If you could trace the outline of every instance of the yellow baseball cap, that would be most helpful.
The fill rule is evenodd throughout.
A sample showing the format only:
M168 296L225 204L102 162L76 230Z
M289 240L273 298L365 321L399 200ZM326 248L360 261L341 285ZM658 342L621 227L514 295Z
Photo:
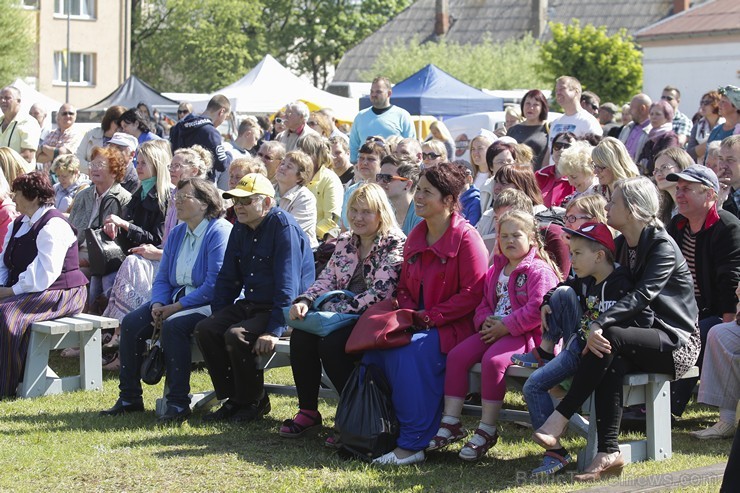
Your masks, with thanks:
M223 192L222 196L226 199L248 197L255 194L265 195L274 198L275 194L274 188L269 180L261 174L256 173L252 173L243 177L235 188L229 191Z

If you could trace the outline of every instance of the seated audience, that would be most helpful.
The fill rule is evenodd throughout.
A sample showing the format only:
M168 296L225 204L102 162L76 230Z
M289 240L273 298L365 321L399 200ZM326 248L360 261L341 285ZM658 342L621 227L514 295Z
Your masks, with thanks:
M0 245L4 245L5 237L12 223L19 213L16 209L15 203L12 198L9 185L4 175L0 171ZM0 250L1 255L4 250Z
M610 201L615 185L621 180L639 176L639 170L630 157L626 147L620 140L610 137L606 137L592 150L592 158L594 165L594 171L599 183L598 185L594 187L594 191L604 196L607 201Z
M588 142L582 141L576 141L571 144L571 147L563 151L560 157L557 167L559 175L566 177L569 184L574 190L572 194L562 200L562 205L567 206L568 202L581 195L588 192L599 183L595 176L593 163L591 155L594 148Z
M317 135L307 135L298 142L299 149L309 155L313 162L312 178L306 186L316 196L317 206L317 238L320 242L325 240L328 235L333 238L337 237L339 233L344 190L338 176L331 170L332 162L328 145L324 139Z
M652 175L656 156L663 150L670 147L679 147L678 136L673 130L674 109L666 100L661 100L651 104L649 116L652 128L648 134L648 139L644 146L640 155L635 161L642 174L649 176Z
M316 238L316 198L306 186L309 182L313 168L313 163L310 157L301 151L291 151L286 154L275 175L277 184L276 197L279 207L292 215L308 237L312 249L318 247L318 242Z
M90 182L87 179L86 174L83 178L80 173L80 163L76 155L70 154L66 154L57 157L52 164L51 171L56 175L58 182L54 185L55 197L55 206L61 213L68 213L76 195L81 191L89 186Z
M554 163L544 167L536 172L536 180L542 194L543 203L546 207L559 206L563 206L563 201L574 192L574 189L568 181L567 177L560 174L558 167L563 151L569 148L576 140L575 134L568 132L563 132L554 136L552 143L551 156Z
M444 142L437 140L431 140L423 143L422 146L422 167L427 168L435 166L443 162L448 162L447 157L447 150Z
M699 110L701 117L697 123L693 125L690 137L688 141L686 150L694 161L698 163L704 163L707 147L707 142L712 131L717 125L723 124L725 120L719 114L719 104L721 97L717 91L710 91L702 96L700 101Z
M405 157L400 158L393 155L389 155L382 159L380 173L376 174L375 180L384 190L393 209L396 220L406 237L411 231L422 219L416 213L413 199L419 179L420 168L409 158Z
M689 154L679 147L671 147L662 151L656 158L653 173L654 180L660 192L661 200L660 214L659 217L664 224L670 223L672 218L678 213L678 208L676 204L676 182L667 180L668 175L682 171L694 164Z
M76 152L80 165L80 173L90 174L89 165L92 159L92 151L94 147L102 147L106 146L115 133L120 129L118 121L126 110L124 106L116 105L108 108L103 116L100 126L92 128L84 135Z
M481 209L483 214L489 210L495 198L494 191L495 182L494 178L500 169L507 166L516 164L519 160L518 149L516 145L499 140L492 143L486 151L485 157L490 177L480 190L481 194Z
M718 167L720 171L719 175L729 187L728 195L722 206L723 209L728 211L740 218L740 135L734 135L725 139L721 143L718 158Z
M515 125L507 130L507 135L515 139L519 143L527 144L533 151L535 156L532 162L534 170L539 170L542 166L543 160L547 152L549 127L547 123L549 108L547 99L541 91L536 88L527 92L523 97L520 104L521 112L524 117L524 121Z
M137 138L139 146L140 146L146 142L159 139L159 138L152 130L150 126L149 121L138 109L132 108L123 113L118 120L118 124L122 132L129 134Z

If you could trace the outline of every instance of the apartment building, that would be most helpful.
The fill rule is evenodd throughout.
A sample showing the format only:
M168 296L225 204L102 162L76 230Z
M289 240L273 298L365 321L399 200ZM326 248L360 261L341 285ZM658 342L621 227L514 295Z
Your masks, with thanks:
M36 89L46 95L63 102L69 88L69 102L80 108L94 104L116 89L130 75L131 0L20 0L22 7L27 10L34 28L36 39L35 62L27 80L35 83Z

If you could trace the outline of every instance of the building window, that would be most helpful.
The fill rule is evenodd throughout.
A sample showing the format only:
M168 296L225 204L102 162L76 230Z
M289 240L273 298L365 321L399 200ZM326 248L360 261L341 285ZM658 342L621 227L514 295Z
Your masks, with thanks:
M20 3L23 8L31 10L37 10L39 7L39 0L22 0Z
M82 53L70 53L70 69L69 74L70 80L70 84L83 86L88 85L94 85L94 55ZM58 84L66 84L67 80L67 57L65 52L58 51L54 53L54 78L53 83Z
M68 14L72 17L90 19L95 18L95 0L55 0L54 12L55 16L62 16L66 17Z

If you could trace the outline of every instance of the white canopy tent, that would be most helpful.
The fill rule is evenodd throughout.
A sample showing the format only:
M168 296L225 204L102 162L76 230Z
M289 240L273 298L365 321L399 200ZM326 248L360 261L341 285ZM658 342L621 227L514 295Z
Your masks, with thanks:
M213 93L222 94L232 101L232 110L238 114L268 114L276 112L290 102L300 100L320 108L328 107L333 109L338 120L352 122L359 110L358 99L341 97L316 88L309 83L296 76L270 55L266 55L264 59L241 79ZM195 111L202 111L207 103L207 99L203 101L192 101Z

